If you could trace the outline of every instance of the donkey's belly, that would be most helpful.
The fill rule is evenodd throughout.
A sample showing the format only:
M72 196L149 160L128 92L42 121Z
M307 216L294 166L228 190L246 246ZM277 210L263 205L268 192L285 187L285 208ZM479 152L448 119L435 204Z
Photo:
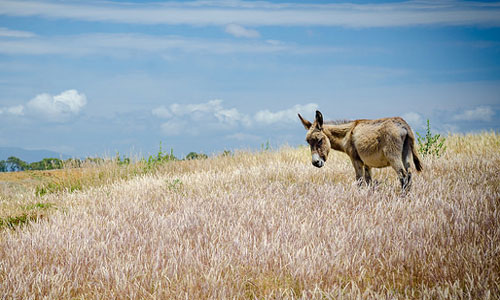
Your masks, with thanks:
M367 154L363 155L364 154L359 153L360 157L364 164L370 167L375 168L381 168L386 167L390 165L388 161L383 153L375 153L368 155Z

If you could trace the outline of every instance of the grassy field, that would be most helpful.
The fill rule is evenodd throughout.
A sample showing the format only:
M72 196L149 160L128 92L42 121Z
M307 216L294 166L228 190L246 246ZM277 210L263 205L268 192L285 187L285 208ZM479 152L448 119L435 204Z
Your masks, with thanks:
M446 141L447 150L441 157L429 156L423 158L424 171L414 175L412 191L403 197L394 171L388 168L374 171L374 176L380 183L375 188L359 187L354 183L354 171L347 156L337 152L331 153L325 167L319 170L311 165L309 149L304 147L254 153L243 152L201 160L168 162L146 172L144 166L135 164L120 166L110 162L77 169L0 175L0 216L3 224L0 228L0 299L238 299L271 298L337 299L342 298L403 299L500 299L500 136L493 132L471 135L451 135Z

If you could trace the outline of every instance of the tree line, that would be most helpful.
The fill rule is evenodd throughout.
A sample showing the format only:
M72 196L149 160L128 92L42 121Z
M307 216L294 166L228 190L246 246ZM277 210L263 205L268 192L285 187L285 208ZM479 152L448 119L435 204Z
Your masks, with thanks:
M64 163L61 159L55 158L45 158L39 162L28 163L14 156L10 156L7 160L0 160L0 172L18 171L33 170L44 170L61 169Z
M65 166L76 167L80 167L84 163L92 163L97 164L102 163L106 160L102 158L91 158L89 157L83 160L72 158L66 160L62 160L57 158L45 158L39 162L28 163L14 156L10 156L7 160L0 160L0 172L9 172L33 170L46 170L61 169ZM170 154L162 153L161 146L158 155L150 156L148 160L142 159L145 162L151 164L151 163L171 161L180 160L173 155L173 150ZM190 152L183 160L204 159L208 158L207 154L193 152ZM127 157L122 157L117 153L116 157L112 160L120 165L129 164L131 163L131 159ZM228 155L229 151L225 151L223 155Z

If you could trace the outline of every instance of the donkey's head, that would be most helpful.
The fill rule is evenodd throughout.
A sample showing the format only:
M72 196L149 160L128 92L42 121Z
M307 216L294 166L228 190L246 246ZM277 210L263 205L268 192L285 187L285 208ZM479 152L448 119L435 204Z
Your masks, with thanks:
M312 159L312 164L320 169L323 166L327 159L331 147L330 142L323 130L323 117L320 111L316 111L316 115L314 123L309 122L309 121L304 119L299 113L298 116L307 131L306 140L309 144L311 149Z

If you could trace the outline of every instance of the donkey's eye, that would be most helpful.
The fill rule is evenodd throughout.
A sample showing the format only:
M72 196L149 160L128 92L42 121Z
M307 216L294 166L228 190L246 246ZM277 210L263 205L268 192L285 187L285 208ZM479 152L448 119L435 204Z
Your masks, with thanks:
M321 146L323 142L323 140L319 140L317 144L319 146Z

